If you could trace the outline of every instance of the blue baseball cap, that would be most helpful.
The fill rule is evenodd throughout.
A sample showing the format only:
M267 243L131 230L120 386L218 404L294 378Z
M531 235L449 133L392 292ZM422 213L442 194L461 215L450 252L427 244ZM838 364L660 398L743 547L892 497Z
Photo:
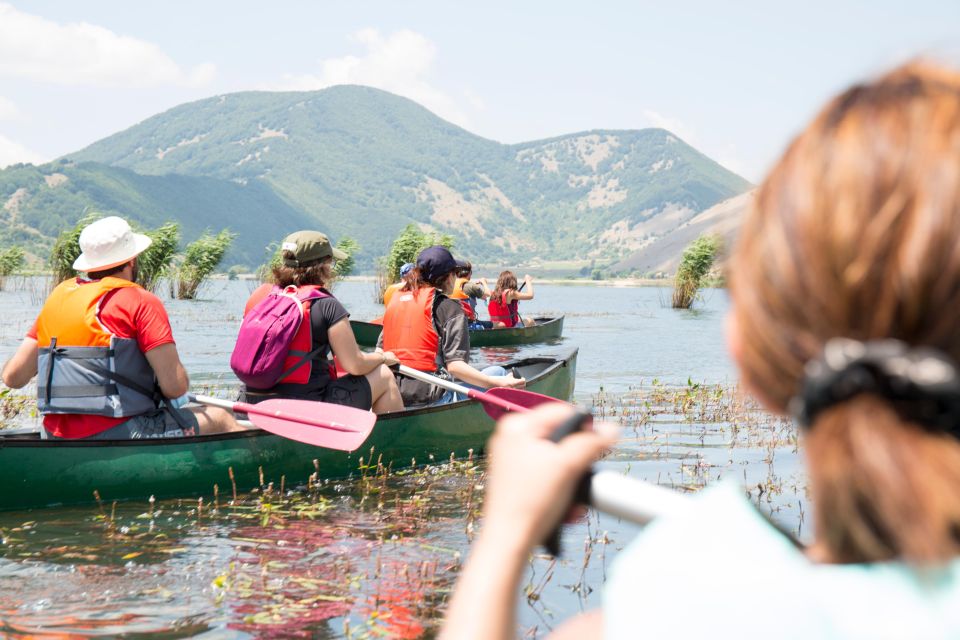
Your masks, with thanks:
M414 263L406 263L401 266L399 270L399 274L401 278L406 277L414 267Z
M452 255L449 250L439 245L426 248L418 255L416 265L419 270L422 277L428 281L433 281L459 268L466 266L465 262L456 260Z

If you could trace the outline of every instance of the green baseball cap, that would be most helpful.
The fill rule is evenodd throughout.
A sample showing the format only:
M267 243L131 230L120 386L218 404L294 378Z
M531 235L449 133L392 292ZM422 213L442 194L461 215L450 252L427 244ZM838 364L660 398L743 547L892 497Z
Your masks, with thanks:
M280 248L284 251L289 251L293 253L293 259L283 259L284 266L293 267L304 266L331 256L338 260L348 259L349 255L333 247L326 235L320 232L308 230L303 230L288 235L283 241Z

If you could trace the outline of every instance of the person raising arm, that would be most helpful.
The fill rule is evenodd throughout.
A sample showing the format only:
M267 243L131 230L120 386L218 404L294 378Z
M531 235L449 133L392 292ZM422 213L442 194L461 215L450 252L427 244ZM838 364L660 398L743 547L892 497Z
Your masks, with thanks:
M535 321L531 318L524 318L519 314L518 302L522 300L532 300L534 296L533 278L527 274L524 279L525 291L519 291L516 277L512 271L507 270L500 273L495 289L491 292L488 304L488 312L494 328L511 328L517 326L531 326Z

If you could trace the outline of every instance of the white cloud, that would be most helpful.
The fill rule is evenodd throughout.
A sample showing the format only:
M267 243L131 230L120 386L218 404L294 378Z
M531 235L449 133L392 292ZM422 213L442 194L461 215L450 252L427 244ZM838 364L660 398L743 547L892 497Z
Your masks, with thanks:
M470 120L453 97L431 83L429 78L436 58L436 46L420 33L409 30L402 30L383 36L378 29L363 29L350 38L367 49L362 56L349 55L319 60L319 72L311 74L284 74L280 83L270 89L303 91L320 89L339 84L360 84L378 88L410 98L444 118L464 127Z
M12 120L17 118L21 115L17 106L10 100L0 95L0 120Z
M203 86L213 79L215 67L207 62L187 71L179 66L156 45L133 37L120 35L102 27L83 22L62 24L17 9L10 4L0 3L0 74L65 85L81 85L103 87L147 87L169 85Z
M41 155L6 137L0 134L0 169L16 163L29 163L38 164L46 162L46 158Z

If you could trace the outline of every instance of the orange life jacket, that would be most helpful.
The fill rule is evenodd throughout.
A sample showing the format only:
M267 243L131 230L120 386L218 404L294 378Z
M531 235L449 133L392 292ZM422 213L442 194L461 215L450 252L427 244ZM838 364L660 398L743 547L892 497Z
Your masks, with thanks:
M449 297L458 301L464 310L468 320L472 321L476 319L475 303L463 290L464 285L469 282L469 278L457 278L454 287L453 291Z
M394 295L404 286L405 282L402 281L397 283L391 284L384 292L383 298L383 302L384 306L389 306L389 304Z
M463 287L470 279L461 277L456 279L454 286L453 291L449 297L453 299L462 300L468 299L469 296L463 291Z
M328 357L329 349L324 353L317 354L311 358L306 357L313 349L312 323L310 316L310 309L315 299L301 302L302 319L292 342L287 356L284 362L283 373L279 384L285 384L306 385L310 380L313 360L322 361L321 365L327 367L331 380L335 380L338 375L337 369ZM245 313L267 296L274 286L270 284L264 284L252 293L245 307ZM298 295L311 288L318 289L329 295L323 288L315 285L308 285L296 288Z
M156 410L162 397L159 393L154 372L135 339L116 337L101 324L98 315L103 298L115 289L140 286L123 278L107 277L100 280L81 284L76 277L57 286L46 301L37 319L38 363L38 409L45 414L81 414L120 417L134 416Z
M432 372L437 370L437 357L441 340L434 324L433 312L434 302L437 291L434 287L423 287L416 291L400 291L387 308L384 317L382 339L383 350L393 352L402 364L418 370Z

